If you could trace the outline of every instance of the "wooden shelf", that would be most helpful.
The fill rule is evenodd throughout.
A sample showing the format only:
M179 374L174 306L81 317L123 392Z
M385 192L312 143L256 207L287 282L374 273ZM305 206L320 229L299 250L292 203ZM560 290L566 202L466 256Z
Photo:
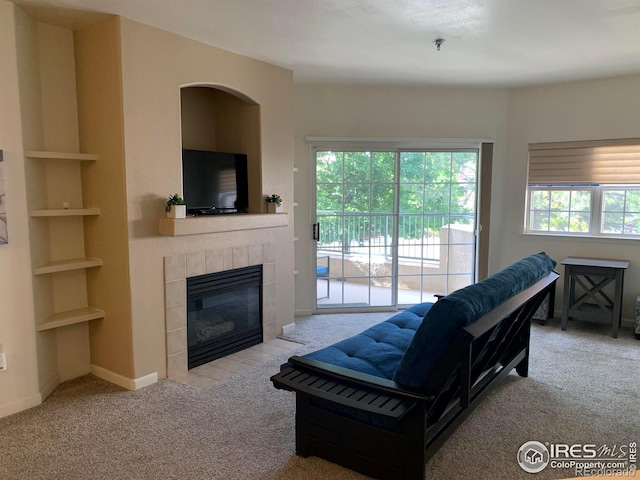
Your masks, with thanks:
M288 213L279 213L275 214L236 214L190 217L182 219L159 218L159 234L165 236L177 236L225 232L267 228L285 227L288 226Z
M105 311L95 308L86 307L79 309L59 313L49 316L46 321L36 326L38 331L44 331L93 320L98 319L102 319L105 315Z
M76 153L58 152L36 151L31 150L24 153L28 157L36 159L66 160L87 161L96 161L98 158L98 156L94 154Z
M81 269L93 267L102 266L104 262L100 259L94 258L79 258L75 259L72 259L61 261L50 262L34 269L32 274L38 275L54 273Z
M83 216L100 215L100 208L87 208L85 209L44 209L32 210L30 213L31 217L55 217L78 216Z

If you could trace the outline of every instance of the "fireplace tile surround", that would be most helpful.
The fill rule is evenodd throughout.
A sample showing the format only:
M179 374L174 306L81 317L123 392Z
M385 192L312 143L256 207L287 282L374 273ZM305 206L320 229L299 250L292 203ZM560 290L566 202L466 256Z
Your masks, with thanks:
M165 306L167 368L167 378L176 378L186 375L188 371L187 362L186 279L195 276L262 264L263 268L263 338L265 342L278 337L276 323L276 243L259 243L248 245L223 248L164 257Z

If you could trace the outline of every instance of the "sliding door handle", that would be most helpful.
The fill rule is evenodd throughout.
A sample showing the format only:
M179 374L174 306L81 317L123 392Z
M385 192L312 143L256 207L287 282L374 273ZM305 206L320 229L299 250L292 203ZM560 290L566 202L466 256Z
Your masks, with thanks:
M320 223L318 222L319 223L315 223L311 226L313 227L312 232L313 240L320 241Z

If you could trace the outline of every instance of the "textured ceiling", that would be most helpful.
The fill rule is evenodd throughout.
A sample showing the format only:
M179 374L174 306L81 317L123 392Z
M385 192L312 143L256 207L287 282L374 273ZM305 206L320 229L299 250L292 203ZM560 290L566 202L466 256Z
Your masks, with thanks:
M87 12L115 14L293 70L296 83L344 83L398 85L467 85L509 87L640 73L640 0L15 0L18 4L44 7L28 10L43 19L76 28L90 20ZM446 40L439 53L433 42L439 36ZM65 9L86 11L81 16Z

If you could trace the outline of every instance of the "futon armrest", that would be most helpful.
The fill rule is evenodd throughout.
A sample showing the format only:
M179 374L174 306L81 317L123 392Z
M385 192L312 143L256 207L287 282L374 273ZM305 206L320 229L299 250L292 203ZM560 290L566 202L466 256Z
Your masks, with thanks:
M411 390L407 390L395 382L391 380L326 363L306 357L294 356L288 360L293 365L298 366L307 370L330 376L337 379L348 381L356 385L372 388L396 395L400 395L418 400L432 400L436 397L431 394L425 394Z
M303 394L326 401L332 404L397 420L403 417L420 402L429 402L434 399L434 395L426 395L406 390L402 388L392 381L321 362L303 357L294 356L289 359L290 366L271 378L275 387Z

